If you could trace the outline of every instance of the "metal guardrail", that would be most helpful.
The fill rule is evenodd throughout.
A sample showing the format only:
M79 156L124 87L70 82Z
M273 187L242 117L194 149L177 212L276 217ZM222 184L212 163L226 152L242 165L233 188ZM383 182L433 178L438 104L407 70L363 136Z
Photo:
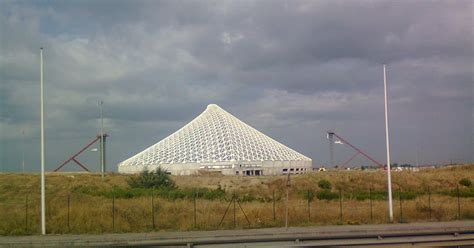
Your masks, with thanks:
M430 245L448 242L449 245L459 245L474 244L474 222L465 222L463 226L438 227L414 227L409 225L399 226L389 226L397 228L378 230L362 226L356 231L349 229L334 230L333 227L322 228L315 232L312 228L286 231L280 229L250 230L241 230L237 232L230 231L198 232L192 233L182 232L165 235L157 233L139 234L88 235L74 235L11 237L0 239L0 247L6 246L10 247L19 246L26 247L61 246L114 246L129 246L142 247L146 246L161 247L201 247L224 246L229 245L233 247L240 246L288 246L293 247L342 246L354 246L418 244Z
M390 234L375 234L333 235L328 236L314 235L296 235L292 237L251 237L245 238L239 237L217 238L213 238L205 240L185 240L165 241L155 240L128 242L125 244L114 244L114 246L136 246L134 247L149 246L159 247L178 246L188 247L222 245L231 244L236 245L240 244L244 247L248 247L249 244L261 243L280 243L285 246L293 246L302 247L309 246L314 247L332 245L330 246L373 245L420 244L425 243L448 242L458 242L471 241L474 245L474 229L473 231L455 232L450 231L448 232L404 233ZM328 244L327 241L333 241ZM303 245L303 242L308 243Z

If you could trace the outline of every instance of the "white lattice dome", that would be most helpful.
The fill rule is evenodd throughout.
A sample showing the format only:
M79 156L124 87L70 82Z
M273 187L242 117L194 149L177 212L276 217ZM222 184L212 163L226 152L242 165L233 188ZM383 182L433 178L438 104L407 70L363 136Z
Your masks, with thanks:
M176 169L183 170L210 168L218 163L223 168L233 168L237 165L261 165L265 161L305 161L311 163L311 159L285 146L260 132L241 121L215 104L209 104L206 110L189 123L171 135L141 152L119 164L119 172L138 172L146 168L161 166L172 172ZM193 174L189 170L186 174ZM185 165L189 165L187 169Z

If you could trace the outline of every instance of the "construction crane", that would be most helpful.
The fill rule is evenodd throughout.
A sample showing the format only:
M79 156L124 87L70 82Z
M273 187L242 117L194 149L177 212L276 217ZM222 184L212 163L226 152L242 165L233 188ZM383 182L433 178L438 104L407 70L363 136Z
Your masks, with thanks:
M327 138L329 142L329 146L330 156L331 166L334 167L334 144L345 144L349 146L351 148L357 152L345 162L343 163L341 167L343 167L353 160L357 155L361 154L368 159L376 164L381 168L382 168L386 167L381 163L377 161L370 156L369 155L350 143L334 132L329 130L328 132L327 130Z

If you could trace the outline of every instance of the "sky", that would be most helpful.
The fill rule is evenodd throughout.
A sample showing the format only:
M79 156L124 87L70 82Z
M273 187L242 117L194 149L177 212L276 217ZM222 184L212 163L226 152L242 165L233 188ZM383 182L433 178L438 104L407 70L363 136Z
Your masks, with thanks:
M0 170L4 172L21 171L25 160L25 171L40 171L40 55L40 47L44 47L45 121L46 170L51 171L99 134L99 100L103 101L105 131L111 136L107 141L107 165L109 171L117 171L117 164L173 133L202 112L211 103L217 104L243 121L282 143L311 158L314 168L329 164L329 147L325 131L332 130L382 163L386 163L383 85L383 64L387 65L390 140L392 163L436 164L473 162L474 112L473 0L438 1L434 0L402 1L275 0L243 1L112 1L1 1L0 6ZM88 150L77 158L93 171L99 170L98 153ZM335 144L335 162L341 165L355 153L348 146ZM358 155L349 165L374 165L368 160ZM81 170L74 164L67 164L64 171Z

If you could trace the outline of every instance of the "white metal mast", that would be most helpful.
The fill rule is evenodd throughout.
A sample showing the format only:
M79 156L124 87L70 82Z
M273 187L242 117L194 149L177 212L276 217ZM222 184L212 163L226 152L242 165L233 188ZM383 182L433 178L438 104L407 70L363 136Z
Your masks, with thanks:
M393 220L393 210L392 197L391 176L390 155L389 131L388 114L387 90L386 70L386 66L384 63L383 67L384 79L384 88L385 110L385 124L386 142L387 164L387 177L388 197L389 213L389 217L391 223Z
M43 75L43 48L40 48L40 101L41 101L40 105L41 111L40 109L41 115L41 223L42 235L46 235L45 214L45 176L44 165L45 161L44 150L44 102L43 98L44 98Z

